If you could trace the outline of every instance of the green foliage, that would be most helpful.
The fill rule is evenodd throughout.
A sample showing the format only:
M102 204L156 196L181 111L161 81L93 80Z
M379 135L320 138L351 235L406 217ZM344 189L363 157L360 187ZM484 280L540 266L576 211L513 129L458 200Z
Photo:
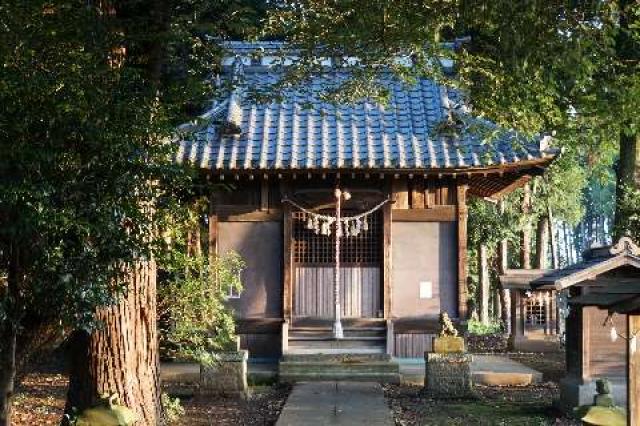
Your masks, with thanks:
M475 198L470 200L469 205L468 232L468 237L470 242L469 247L475 249L480 243L485 244L492 250L494 250L498 242L504 239L511 240L515 240L519 227L519 220L520 216L516 208L505 208L503 213L496 204L480 199Z
M23 333L44 324L92 328L94 307L112 304L126 284L121 268L135 259L150 259L154 255L156 228L151 213L162 215L166 199L183 196L190 179L186 172L172 163L174 144L168 143L176 126L209 103L207 99L215 91L210 74L220 50L204 36L237 35L237 24L257 23L263 7L262 1L230 0L218 3L199 0L104 2L34 0L29 2L10 0L0 4L0 190L0 277L8 277L9 286L0 285L0 335L13 326Z
M77 426L130 426L135 424L138 420L136 414L129 408L118 403L118 395L114 395L104 397L97 406L89 408L85 410L77 416L70 418L70 424Z
M290 74L295 82L304 82L309 74L320 70L318 57L333 58L336 68L353 69L355 79L344 86L330 89L331 95L342 98L367 96L384 97L385 93L375 88L380 70L391 71L408 81L426 75L466 89L477 113L507 127L530 133L553 129L566 131L597 142L594 146L611 143L611 136L623 128L630 130L637 128L638 93L640 80L637 74L640 49L637 1L597 2L535 1L519 4L508 1L489 1L477 0L461 2L438 1L371 1L355 0L336 2L305 0L276 2L269 13L264 34L281 36L300 49L298 62ZM441 57L455 60L455 73L449 74L439 65ZM397 61L400 56L412 59L408 61ZM356 66L349 58L359 58Z
M180 398L171 398L167 393L161 393L161 402L163 409L164 414L166 419L169 424L173 424L179 422L185 414L185 410L181 403Z
M635 188L628 186L622 187L622 195L618 202L619 204L619 210L624 220L617 224L619 229L616 230L619 235L628 235L636 242L640 241L640 189Z
M164 265L169 276L159 290L159 301L165 308L164 312L170 320L170 326L163 332L163 338L175 347L174 355L182 359L190 359L209 364L215 361L215 352L229 350L235 339L235 324L232 313L226 302L232 288L238 294L242 288L240 275L245 263L237 254L230 252L211 261L205 255L185 256L177 255L175 265Z
M477 320L472 319L467 322L467 330L468 334L475 335L487 335L501 333L503 330L503 325L499 322L492 322L488 324L484 324Z
M158 288L158 305L161 322L161 334L162 346L168 348L168 355L182 359L195 360L202 363L211 363L215 361L215 352L227 350L231 348L236 338L233 314L227 300L230 293L239 294L242 290L241 273L245 266L244 262L237 253L231 252L210 258L202 248L203 243L200 237L204 214L208 206L206 198L201 198L181 210L177 209L162 222L164 247L158 261L161 271Z

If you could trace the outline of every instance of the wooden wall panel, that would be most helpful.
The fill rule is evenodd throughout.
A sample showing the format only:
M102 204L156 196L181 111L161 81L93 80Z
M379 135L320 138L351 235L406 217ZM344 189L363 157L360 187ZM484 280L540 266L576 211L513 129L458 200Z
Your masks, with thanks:
M588 362L588 376L593 377L624 377L626 372L626 343L624 339L619 338L614 342L611 341L610 335L611 325L602 326L607 316L607 311L599 309L595 307L588 307L583 311L588 317L589 326L584 331L588 336L586 341L588 350L585 357L585 361ZM627 336L627 329L626 316L622 315L614 315L612 319L618 333Z
M297 317L333 318L334 312L333 290L334 282L334 268L330 266L295 266L294 300L293 313ZM380 290L380 267L340 267L341 292L341 313L343 318L376 318L381 309Z
M424 358L424 353L432 351L432 340L437 334L421 333L396 333L394 337L394 344L393 357L412 358L416 357L420 358Z
M394 201L393 209L409 209L409 189L407 180L403 177L392 179L392 196Z
M280 333L239 333L238 335L240 339L240 348L244 350L248 350L251 358L278 358L282 355L280 343Z
M425 178L421 176L408 179L406 176L400 176L391 180L393 197L394 201L393 210L404 210L409 209L413 210L428 209L441 206L454 206L456 203L456 193L457 181L445 178L441 179L434 177Z

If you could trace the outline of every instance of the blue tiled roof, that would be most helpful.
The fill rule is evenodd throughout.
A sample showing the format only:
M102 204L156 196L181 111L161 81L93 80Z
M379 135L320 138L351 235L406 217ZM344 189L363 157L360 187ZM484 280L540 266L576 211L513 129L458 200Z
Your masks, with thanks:
M448 170L468 170L549 159L554 155L541 147L542 140L525 139L514 132L502 132L500 136L485 143L482 136L471 132L463 132L462 136L443 135L436 130L447 117L448 107L459 101L459 94L454 90L424 79L411 87L389 76L382 81L392 94L386 106L369 100L350 105L335 105L319 100L312 90L287 92L281 102L259 103L246 94L247 90L265 87L277 81L279 74L268 66L257 66L244 69L242 84L208 113L209 125L181 135L178 162L189 163L201 168L223 171L260 170ZM326 75L313 80L312 88L321 89L322 85L346 77L340 73L335 73L330 80ZM239 134L224 133L222 126L233 123L239 127ZM490 123L484 122L485 127L496 128Z

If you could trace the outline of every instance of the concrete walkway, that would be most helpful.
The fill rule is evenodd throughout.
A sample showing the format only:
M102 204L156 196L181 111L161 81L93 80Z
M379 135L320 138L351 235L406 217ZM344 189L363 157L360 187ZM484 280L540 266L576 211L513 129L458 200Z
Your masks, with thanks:
M392 414L386 404L381 386L377 383L365 382L315 382L311 383L299 383L295 385L281 413L276 426L303 426L342 425L391 426L394 424Z
M474 384L494 386L524 386L541 382L543 374L505 356L499 355L473 355L473 361L471 365L472 380ZM425 369L424 360L419 358L412 358L410 359L398 359L400 366L400 371L403 382L410 383L420 384L424 383Z

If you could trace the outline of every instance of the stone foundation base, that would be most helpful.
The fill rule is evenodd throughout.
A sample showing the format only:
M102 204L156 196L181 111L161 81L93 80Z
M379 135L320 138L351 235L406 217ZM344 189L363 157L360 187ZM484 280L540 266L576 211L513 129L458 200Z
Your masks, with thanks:
M219 360L212 365L200 365L200 385L199 390L202 395L232 395L246 397L248 392L247 375L247 369L248 351L244 350L235 352L223 353L219 355Z
M436 397L466 397L472 395L472 383L470 367L472 360L472 355L468 354L458 353L441 354L437 353L425 353L425 389L432 395Z
M590 405L594 404L594 399L596 392L596 386L595 379L585 381L576 378L566 377L560 381L560 399L556 405L562 410L569 413L573 412L573 408L584 405ZM626 380L623 378L610 378L611 388L611 393L613 396L615 404L619 406L626 406L627 402L627 393Z

